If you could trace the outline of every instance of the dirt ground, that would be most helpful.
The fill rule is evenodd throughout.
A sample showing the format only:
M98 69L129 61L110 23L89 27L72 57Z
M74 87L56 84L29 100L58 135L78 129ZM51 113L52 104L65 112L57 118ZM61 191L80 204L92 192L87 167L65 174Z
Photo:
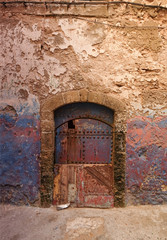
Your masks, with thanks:
M32 207L27 207L25 206L19 207L7 205L0 205L0 240L50 240L54 239L59 240L123 240L145 240L149 239L154 240L167 240L167 205L161 206L138 206L122 208L104 209L80 208L70 208L63 210L57 211L56 207L52 207L47 209Z

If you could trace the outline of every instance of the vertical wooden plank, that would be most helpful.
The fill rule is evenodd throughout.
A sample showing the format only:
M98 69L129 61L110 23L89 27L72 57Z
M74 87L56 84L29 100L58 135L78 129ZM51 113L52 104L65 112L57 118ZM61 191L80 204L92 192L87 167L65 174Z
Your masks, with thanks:
M60 127L56 129L55 144L56 147L55 152L55 161L58 165L58 163L65 164L67 163L67 140L68 124L66 123L60 126Z
M77 207L83 207L84 205L84 178L83 167L82 165L78 165L77 170L77 180L76 178L77 182L77 203L76 201Z
M58 204L64 204L68 202L68 168L67 164L63 164L61 167L60 176L61 174L60 181L60 203Z
M60 171L60 167L59 165L55 165L54 168L54 181L53 196L53 205L59 204L60 200L60 180L61 176Z
M68 165L68 202L73 203L77 204L76 203L77 195L76 178L76 170L77 166L75 165Z

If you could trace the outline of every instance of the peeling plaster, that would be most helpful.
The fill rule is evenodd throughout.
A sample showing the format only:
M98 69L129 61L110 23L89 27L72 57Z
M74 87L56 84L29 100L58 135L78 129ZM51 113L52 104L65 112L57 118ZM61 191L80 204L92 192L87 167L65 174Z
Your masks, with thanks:
M39 160L40 148L39 121L40 115L39 110L44 103L58 93L63 93L65 97L69 91L73 90L71 96L68 96L68 100L75 99L74 96L78 96L77 101L83 98L87 101L97 102L111 106L107 96L113 96L118 105L120 100L127 106L124 115L117 113L119 119L117 129L125 129L127 120L126 185L127 189L126 198L127 204L142 204L149 203L154 204L166 202L166 184L164 176L167 156L166 145L167 140L164 129L167 113L167 70L166 66L167 46L166 42L167 36L165 17L166 12L132 7L118 6L114 8L108 8L99 6L95 7L86 6L77 10L71 5L69 9L61 8L36 10L41 16L28 15L29 8L22 8L19 15L12 9L3 8L1 16L0 29L0 70L1 82L0 96L1 130L4 137L3 144L3 170L6 174L1 185L2 195L11 198L12 203L27 204L38 201L39 187ZM82 19L66 16L69 14L93 14L97 17L82 17ZM87 96L77 94L79 90L88 91ZM18 172L15 176L10 166L14 167ZM8 151L4 150L8 140L9 138ZM60 105L64 103L64 98L60 98ZM51 16L43 17L44 11ZM92 91L98 94L91 98ZM6 181L11 187L4 187ZM17 152L20 145L22 152ZM54 13L58 14L54 17L50 15ZM152 194L154 189L158 195ZM102 98L101 94L105 95L106 99ZM151 185L150 195L148 190ZM48 117L48 111L44 119ZM56 106L56 102L51 103ZM149 169L146 169L148 163Z
M100 27L93 23L89 25L86 22L82 21L70 20L66 20L62 19L64 20L59 20L59 24L65 36L64 40L64 44L60 44L59 47L62 49L64 49L71 45L73 48L76 54L78 54L81 58L82 59L87 60L89 55L95 57L97 57L100 53L100 52L94 45L99 43L102 42L105 37L105 29L104 27Z

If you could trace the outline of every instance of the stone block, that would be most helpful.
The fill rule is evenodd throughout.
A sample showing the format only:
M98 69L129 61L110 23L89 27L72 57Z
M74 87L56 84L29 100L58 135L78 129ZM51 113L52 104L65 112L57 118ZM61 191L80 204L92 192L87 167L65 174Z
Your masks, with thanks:
M119 191L117 192L118 191L115 192L114 205L116 207L125 207L125 194L121 193L120 195Z
M125 134L122 132L116 132L115 135L115 152L125 152Z
M85 89L83 89L79 91L80 99L81 102L87 102L88 100L88 91Z
M69 91L71 92L67 92L63 94L64 103L66 104L76 102L80 102L80 96L79 91Z
M61 94L53 96L46 101L43 105L41 109L43 111L53 111L57 108L63 105L64 105L64 99L62 95L63 94Z
M52 191L53 185L53 174L45 172L41 172L41 191L44 192L48 192L49 194L49 191Z
M44 172L48 172L52 174L53 172L54 160L54 156L53 151L42 151L40 157L40 161L41 171Z
M41 116L41 120L42 120L45 121L43 120L48 121L53 121L54 119L54 115L53 111L49 111L45 110L47 111L41 111L40 118Z
M41 192L41 207L47 208L51 206L52 202L52 192L50 193Z
M44 150L49 151L53 151L54 149L54 132L46 133L42 132L41 135L41 149Z
M100 93L96 92L89 92L88 95L88 101L91 102L99 104L102 104L103 102L104 95Z
M114 157L114 166L117 168L122 167L120 168L124 167L125 163L126 155L124 152L115 152Z
M41 126L42 132L53 132L54 130L54 121L52 121L42 120L41 122Z

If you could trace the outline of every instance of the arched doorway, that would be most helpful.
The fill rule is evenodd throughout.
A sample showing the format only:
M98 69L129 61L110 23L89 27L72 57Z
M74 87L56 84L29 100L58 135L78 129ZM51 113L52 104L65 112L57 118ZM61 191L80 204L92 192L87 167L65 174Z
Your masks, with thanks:
M110 109L104 106L98 104L85 102L76 103L68 104L57 109L54 116L55 122L55 151L54 174L53 204L63 204L69 202L74 206L81 207L98 207L105 208L114 206L114 195L113 156L114 112Z
M56 94L57 95L50 96L43 100L40 111L41 141L40 166L40 201L42 207L50 207L53 203L53 199L55 192L55 186L59 186L54 182L59 181L55 179L54 167L55 163L55 124L54 115L55 111L56 111L62 107L68 106L68 104L83 102L99 104L104 106L108 109L114 109L114 139L113 150L114 184L114 207L121 207L125 205L125 168L126 150L125 146L126 128L126 118L127 120L126 111L126 102L122 101L111 94L105 94L101 92L90 91L85 89L81 89L79 90L74 90ZM103 117L99 117L99 121L104 121ZM66 122L69 120L67 118Z

